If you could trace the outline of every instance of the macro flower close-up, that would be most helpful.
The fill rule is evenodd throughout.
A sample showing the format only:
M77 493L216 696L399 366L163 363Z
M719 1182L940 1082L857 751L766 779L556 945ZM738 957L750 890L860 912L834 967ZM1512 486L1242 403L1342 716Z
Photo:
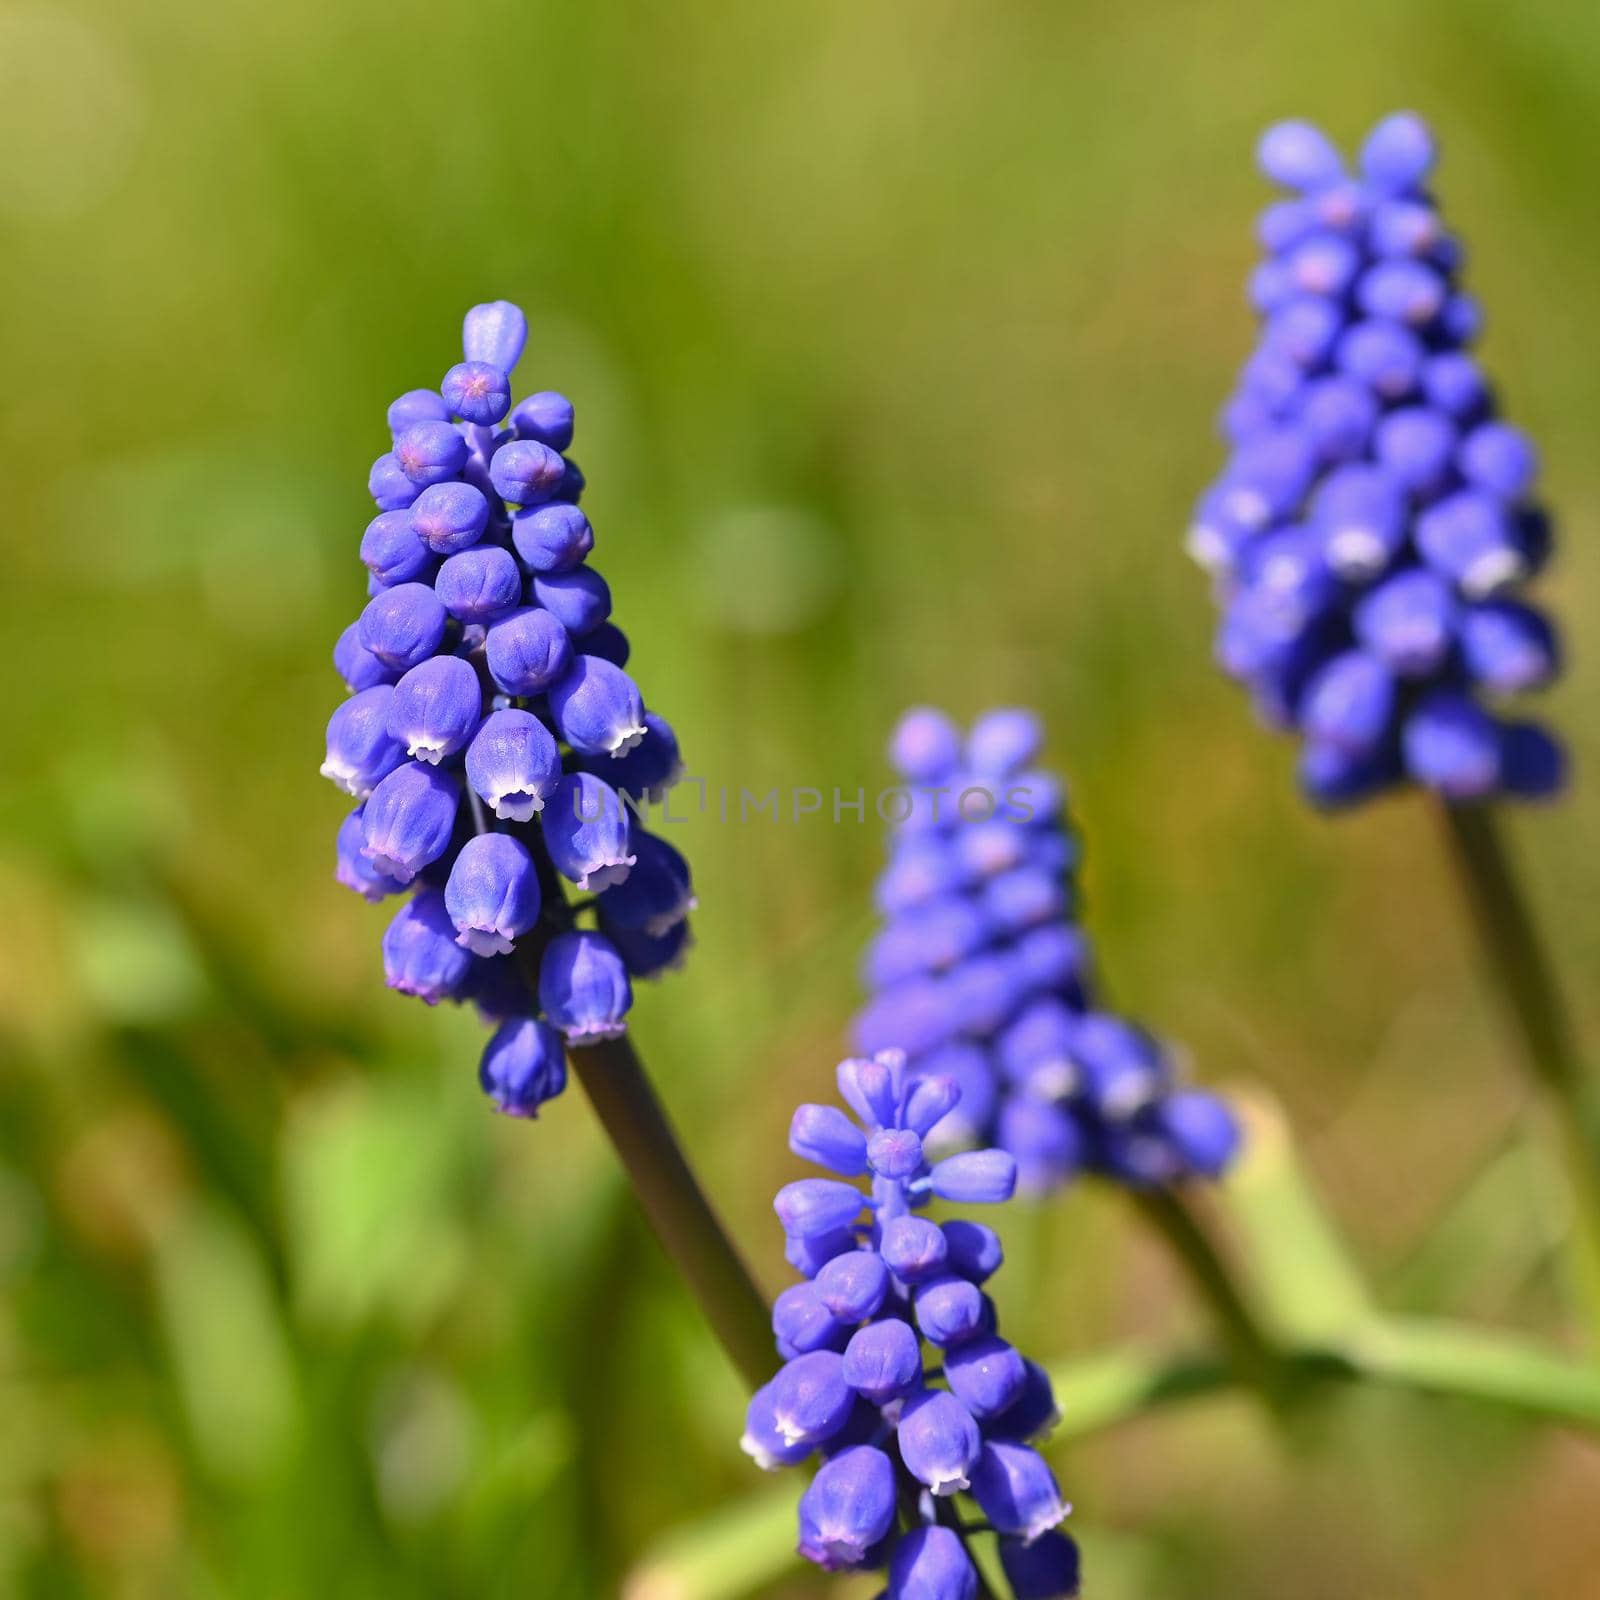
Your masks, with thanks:
M463 355L435 389L411 389L387 407L392 448L377 457L367 483L378 509L360 543L370 599L336 643L333 662L349 693L329 721L322 773L359 803L338 829L336 879L374 903L407 894L381 940L387 985L429 1003L469 1001L494 1029L480 1063L480 1084L500 1112L527 1117L566 1086L563 1044L585 1046L624 1033L635 978L654 978L683 960L693 900L688 865L671 844L637 826L638 806L676 781L682 763L670 725L648 713L628 671L629 641L611 620L610 588L586 559L596 541L580 502L584 475L570 458L575 408L561 393L541 390L512 405L512 378L528 337L524 312L503 300L474 307L464 317Z
M1221 417L1231 459L1198 508L1187 539L1192 556L1214 576L1223 613L1216 653L1225 670L1247 686L1263 719L1301 734L1300 782L1312 800L1328 806L1350 804L1405 780L1459 801L1493 795L1542 799L1562 787L1564 750L1541 723L1498 710L1504 698L1545 687L1561 669L1558 636L1547 615L1522 594L1552 553L1551 522L1538 497L1539 456L1533 440L1504 417L1490 378L1474 352L1485 318L1480 302L1462 286L1466 249L1447 223L1431 184L1438 154L1433 130L1418 116L1399 112L1376 124L1351 165L1310 122L1280 122L1261 137L1257 164L1284 195L1261 213L1256 229L1264 255L1248 285L1261 336Z
M294 0L224 11L189 0L0 0L0 279L8 499L0 622L0 1600L1600 1600L1600 998L1600 666L1584 631L1600 600L1599 220L1587 166L1600 120L1600 18L1561 0L1352 0L1340 7L875 4L423 8L413 0Z

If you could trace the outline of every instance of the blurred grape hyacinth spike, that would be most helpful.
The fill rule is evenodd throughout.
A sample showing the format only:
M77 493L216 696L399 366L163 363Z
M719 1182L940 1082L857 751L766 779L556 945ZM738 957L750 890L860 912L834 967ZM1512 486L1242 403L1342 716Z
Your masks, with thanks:
M1265 253L1249 284L1261 336L1220 419L1232 455L1197 507L1186 541L1193 557L1212 574L1221 617L1215 652L1223 669L1248 689L1264 721L1301 735L1300 785L1315 804L1339 808L1410 782L1453 802L1553 796L1564 784L1563 748L1541 725L1502 712L1502 698L1549 684L1561 663L1551 623L1519 595L1550 555L1550 524L1536 497L1537 453L1527 437L1503 420L1490 382L1470 351L1480 332L1481 312L1459 283L1463 249L1446 228L1428 182L1436 158L1432 134L1420 118L1402 112L1377 124L1350 170L1323 134L1304 122L1270 128L1257 150L1264 175L1289 193L1264 211L1257 231Z
M685 918L694 904L687 862L636 824L642 805L659 799L681 771L676 737L626 672L627 640L610 621L610 589L588 562L595 534L579 504L584 478L569 457L574 409L562 395L542 390L514 404L511 375L527 341L524 313L506 301L476 306L465 315L461 361L444 373L437 389L410 390L388 407L389 443L368 478L377 510L360 542L369 599L335 646L334 662L350 693L329 722L324 774L359 803L338 829L335 878L372 902L410 893L382 941L389 985L428 1001L471 1001L496 1030L481 1060L481 1084L499 1111L530 1117L567 1082L562 1049L613 1040L625 1031L633 981L675 966L688 942ZM581 907L570 904L562 881L594 897Z
M888 1600L935 1596L969 1600L983 1592L956 1496L973 1501L981 1523L998 1537L1003 1566L1021 1575L1016 1595L1076 1595L1078 1552L1057 1528L1069 1512L1047 1465L1032 1445L1057 1418L1048 1377L999 1336L995 1307L983 1288L1003 1262L999 1237L988 1225L960 1218L937 1223L922 1214L935 1199L963 1204L1004 1202L1016 1188L1017 1162L1004 1150L984 1149L937 1158L923 1144L932 1128L958 1108L963 1090L953 1077L914 1073L899 1050L840 1063L836 1083L853 1116L832 1105L801 1105L789 1132L792 1152L836 1175L784 1184L774 1202L800 1281L777 1296L771 1323L782 1368L750 1400L742 1446L763 1469L820 1462L799 1506L799 1554L828 1570L887 1567Z
M978 718L966 737L943 713L924 707L907 713L890 740L890 757L908 785L876 897L885 921L864 960L869 1001L855 1022L857 1048L906 1050L911 1080L953 1078L962 1096L927 1132L937 1148L994 1142L1015 1156L1023 1189L1044 1192L1087 1170L1139 1188L1220 1174L1233 1155L1239 1136L1231 1111L1215 1096L1179 1085L1169 1053L1147 1033L1098 1005L1088 940L1075 922L1078 841L1070 825L1062 783L1037 765L1044 734L1038 718L1023 709L995 709Z

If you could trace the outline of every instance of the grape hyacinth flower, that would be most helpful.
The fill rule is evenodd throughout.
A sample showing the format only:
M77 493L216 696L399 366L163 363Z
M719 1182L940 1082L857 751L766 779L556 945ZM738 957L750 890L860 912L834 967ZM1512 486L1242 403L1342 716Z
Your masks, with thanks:
M1550 525L1535 496L1537 454L1528 438L1501 418L1492 386L1471 352L1482 316L1459 282L1463 249L1446 228L1428 184L1437 152L1422 120L1401 113L1377 124L1352 171L1318 129L1298 121L1271 127L1257 149L1262 172L1289 194L1263 212L1258 229L1265 256L1249 283L1261 337L1221 418L1232 456L1199 504L1188 534L1188 550L1213 576L1221 617L1216 654L1225 671L1246 686L1266 722L1301 735L1300 785L1317 805L1340 807L1408 782L1453 802L1550 796L1563 786L1562 746L1539 724L1502 713L1501 698L1547 685L1559 672L1560 652L1548 619L1518 596L1550 554Z
M323 773L359 803L339 826L335 879L371 901L407 895L382 940L389 985L428 1002L472 1001L496 1029L481 1059L480 1082L497 1109L528 1117L566 1085L564 1050L623 1034L635 979L655 976L682 958L693 895L683 856L635 823L642 803L658 801L680 772L676 737L627 673L628 641L610 620L611 590L588 564L595 533L579 503L584 478L569 457L574 409L562 395L543 390L513 405L511 378L527 337L523 312L505 301L474 307L465 317L462 360L443 375L438 390L413 389L389 406L390 444L368 477L377 510L360 541L369 599L333 652L350 694L330 718ZM562 891L563 879L591 898L573 905Z
M953 1077L962 1088L962 1100L931 1130L935 1144L996 1143L1016 1158L1023 1188L1043 1192L1086 1170L1141 1189L1222 1172L1235 1152L1239 1134L1232 1114L1216 1096L1178 1084L1171 1057L1154 1038L1097 1003L1088 941L1075 923L1077 846L1060 781L1036 765L1044 741L1039 720L1028 711L1001 708L979 717L966 737L942 712L924 708L907 713L891 738L890 757L906 782L889 860L876 889L884 925L867 953L864 975L872 996L855 1023L859 1050L904 1049L912 1079Z
M855 1119L833 1105L801 1105L789 1131L792 1152L837 1176L793 1181L774 1200L800 1281L779 1295L771 1316L777 1349L785 1364L750 1401L742 1447L767 1471L821 1458L799 1506L799 1554L828 1570L887 1567L887 1600L972 1600L980 1586L957 1496L970 1500L999 1541L1002 1564L1021 1575L1017 1594L1067 1596L1077 1594L1077 1549L1057 1528L1068 1512L1050 1469L1032 1445L1057 1418L1047 1375L999 1336L995 1307L983 1288L1002 1263L1001 1241L991 1227L965 1219L936 1222L922 1214L934 1199L963 1204L1004 1202L1016 1186L1016 1162L1000 1149L969 1151L932 1161L923 1141L958 1106L963 1090L953 1077L914 1073L899 1050L840 1064L837 1085Z

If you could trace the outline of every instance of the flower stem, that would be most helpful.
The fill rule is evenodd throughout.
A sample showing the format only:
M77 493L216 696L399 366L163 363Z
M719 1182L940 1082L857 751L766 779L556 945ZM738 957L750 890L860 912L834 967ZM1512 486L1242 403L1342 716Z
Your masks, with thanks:
M1233 1272L1198 1219L1181 1189L1169 1187L1136 1191L1132 1199L1144 1217L1165 1240L1189 1280L1212 1313L1238 1375L1264 1389L1275 1388L1283 1367L1282 1357L1236 1280Z
M730 1360L753 1390L768 1381L777 1366L767 1304L701 1188L686 1159L628 1035L568 1051L568 1059L619 1156L653 1231L689 1284Z
M1574 1226L1579 1248L1579 1289L1591 1314L1600 1326L1600 1103L1595 1082L1582 1063L1571 1017L1557 984L1549 957L1522 893L1491 809L1482 804L1441 806L1451 850L1487 962L1493 972L1530 1071L1542 1087L1558 1131L1560 1148L1573 1193Z

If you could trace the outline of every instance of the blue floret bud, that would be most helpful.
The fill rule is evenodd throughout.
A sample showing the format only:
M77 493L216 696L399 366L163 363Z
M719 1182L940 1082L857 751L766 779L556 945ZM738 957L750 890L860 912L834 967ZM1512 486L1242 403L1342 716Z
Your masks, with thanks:
M508 504L523 506L533 505L551 499L560 486L565 472L565 464L561 455L535 440L510 440L496 449L489 464L490 479L495 490Z
M1336 363L1342 372L1367 384L1380 398L1391 402L1403 399L1414 391L1423 368L1426 351L1420 339L1409 329L1393 322L1370 320L1355 324L1342 338L1336 352Z
M960 731L941 713L925 707L906 713L893 733L890 748L890 760L897 770L914 782L933 782L945 776L955 768L961 757Z
M1416 200L1390 198L1373 207L1370 223L1369 242L1375 254L1381 257L1422 258L1434 251L1443 239L1443 229L1438 213L1432 206Z
M1229 1107L1217 1096L1196 1090L1180 1090L1166 1097L1155 1109L1155 1119L1163 1135L1170 1144L1184 1174L1216 1178L1226 1170L1237 1151L1241 1137L1238 1123Z
M1040 1194L1069 1180L1086 1162L1086 1140L1078 1118L1070 1109L1048 1097L1049 1076L1041 1073L1042 1085L1026 1077L1017 1084L1020 1092L1009 1095L1001 1107L996 1130L998 1143L1017 1160L1019 1189Z
M979 1422L1004 1412L1021 1397L1027 1381L1027 1371L1021 1356L1010 1344L990 1333L970 1339L946 1353L944 1366L951 1391Z
M842 1254L829 1261L817 1273L812 1286L820 1301L842 1324L858 1324L876 1315L890 1286L888 1270L881 1256L874 1250L859 1250Z
M1475 486L1508 501L1517 501L1531 490L1538 471L1538 457L1534 446L1521 431L1502 423L1488 422L1474 429L1460 444L1459 465L1463 476Z
M401 395L388 407L386 420L392 436L397 436L418 423L449 420L449 409L439 392L425 389L415 389Z
M1025 1380L1022 1390L1010 1406L997 1417L987 1419L984 1426L987 1437L1005 1439L1020 1443L1034 1442L1048 1436L1060 1421L1060 1412L1057 1408L1048 1374L1034 1362L1024 1360Z
M944 1271L948 1255L948 1242L940 1228L926 1218L899 1215L883 1226L880 1252L892 1272L904 1283L916 1283L932 1279Z
M1037 715L1030 711L1016 708L1004 708L990 711L980 716L973 724L966 741L966 761L973 772L995 777L1004 777L1025 769L1038 758L1044 743L1043 725Z
M360 544L360 560L377 581L387 587L430 575L434 565L433 554L411 528L410 513L404 511L383 511L369 523Z
M617 790L628 795L637 807L644 800L659 805L682 774L682 762L677 739L669 724L656 713L647 710L644 715L645 733L643 739L631 750L619 757L578 758L578 765L601 775ZM595 654L594 641L601 629L585 638L585 653Z
M772 1380L773 1424L784 1443L817 1446L837 1433L847 1422L854 1407L855 1395L844 1379L842 1357L833 1351L818 1350L792 1358Z
M646 732L642 701L635 683L625 672L598 658L581 653L573 656L565 672L548 688L548 701L557 731L574 751L590 757L621 757L641 742Z
M919 1285L914 1298L917 1327L930 1343L942 1347L958 1345L976 1336L983 1328L986 1314L984 1296L976 1286L964 1278L948 1274Z
M344 791L359 798L365 797L378 783L403 763L406 754L387 729L393 689L385 683L358 692L335 709L327 727L326 756L320 771Z
M1388 751L1357 756L1335 748L1308 742L1299 753L1298 776L1302 790L1313 803L1328 809L1349 805L1369 797L1387 787L1399 776L1397 763Z
M1407 715L1402 733L1402 748L1407 771L1417 781L1456 801L1488 796L1499 782L1501 735L1493 719L1465 695L1447 688L1431 692Z
M492 427L505 417L511 405L509 379L503 370L486 361L468 361L456 365L447 372L441 384L441 394L453 412L467 422L482 427Z
M930 1177L933 1193L944 1199L959 1203L997 1203L1011 1198L1016 1186L1016 1162L1007 1152L993 1149L960 1153L946 1158L933 1166Z
M633 1002L629 976L615 947L602 935L582 930L557 935L546 949L540 962L539 1002L552 1024L559 1028L569 1045L583 1047L626 1032L624 1019Z
M1457 431L1451 418L1426 406L1412 406L1393 411L1379 422L1374 438L1374 449L1377 459L1405 489L1421 496L1437 492L1447 483L1456 451Z
M893 1125L904 1080L904 1056L886 1049L868 1058L848 1058L838 1064L835 1075L838 1091L866 1126L872 1127Z
M972 1494L996 1530L1028 1540L1036 1539L1061 1523L1068 1511L1048 1466L1033 1448L1004 1441L986 1442L972 1470Z
M960 1536L949 1528L939 1525L925 1525L915 1529L900 1540L890 1561L888 1597L892 1600L975 1600L979 1592L978 1576Z
M416 582L406 582L387 588L367 602L358 624L358 639L363 647L396 672L403 673L436 653L442 645L448 620L446 609L430 586Z
M1425 122L1413 113L1404 112L1391 115L1377 124L1363 145L1360 156L1361 172L1368 182L1381 189L1397 193L1419 188L1432 170L1437 154L1435 141Z
M1518 541L1516 527L1498 499L1479 491L1465 489L1433 504L1418 517L1414 537L1419 553L1431 568L1453 581L1468 598L1481 600L1528 574L1528 561Z
M1324 233L1315 235L1299 244L1284 258L1293 286L1301 294L1342 297L1351 287L1360 269L1361 254L1352 242L1336 234Z
M451 841L459 799L459 786L454 776L427 764L411 761L399 766L375 787L364 808L365 844L363 853L377 870L408 884L421 870L444 854Z
M451 555L477 544L488 525L490 510L488 501L481 490L470 483L453 481L434 484L422 492L410 508L410 523L417 537L434 553L442 556Z
M489 833L470 838L458 853L445 888L446 905L458 931L458 942L480 957L510 953L515 940L531 929L539 918L541 894L535 865L525 845L507 834Z
M798 1553L830 1571L862 1564L893 1526L896 1509L895 1471L887 1455L872 1446L857 1445L825 1462L800 1501Z
M468 445L456 428L446 422L422 422L409 427L395 439L393 454L406 477L421 488L459 476L467 461Z
M1363 647L1401 677L1414 678L1431 674L1445 661L1453 644L1457 610L1456 602L1447 583L1433 573L1410 568L1386 580L1357 603L1353 616L1355 632Z
M499 1112L513 1117L528 1118L536 1116L539 1107L562 1092L566 1084L566 1063L560 1035L547 1023L529 1016L508 1017L489 1040L480 1062L479 1082Z
M948 1264L952 1270L976 1284L980 1284L998 1270L1003 1261L1003 1251L999 1235L987 1225L966 1219L953 1219L941 1225L948 1247Z
M964 1098L961 1082L954 1074L931 1069L920 1063L907 1094L898 1149L885 1143L870 1153L874 1170L885 1176L904 1177L916 1173L923 1158L923 1143ZM904 1169L897 1172L889 1169L887 1161L896 1161ZM874 1140L885 1138L880 1133Z
M601 575L590 567L580 565L565 571L534 574L532 581L533 594L538 603L556 616L574 637L586 635L609 618L612 602L609 587Z
M1053 1529L1032 1542L1002 1537L998 1544L1001 1564L1015 1600L1076 1600L1080 1593L1080 1564L1078 1548L1072 1539Z
M541 573L565 571L579 566L592 551L594 544L593 530L586 515L575 505L558 499L520 512L512 519L511 534L518 555L531 571Z
M1334 375L1318 379L1307 385L1298 398L1296 419L1316 448L1322 460L1330 464L1345 462L1360 456L1370 441L1379 413L1377 401L1369 389L1353 377Z
M879 1177L896 1180L906 1180L917 1174L923 1163L922 1142L915 1132L905 1128L877 1129L868 1141L868 1160L873 1173Z
M744 1433L740 1441L741 1448L763 1471L773 1471L802 1462L812 1451L812 1445L787 1441L777 1428L775 1416L775 1385L769 1382L756 1391L748 1404Z
M455 942L453 926L440 893L429 890L415 896L396 915L383 936L382 949L388 986L432 1005L455 995L468 978L473 958Z
M915 1332L908 1323L895 1316L861 1327L852 1335L844 1353L843 1374L847 1383L867 1400L881 1406L920 1387L923 1374L921 1347Z
M1419 262L1404 259L1379 262L1363 275L1357 287L1357 299L1363 311L1371 317L1387 319L1416 328L1424 328L1437 317L1445 304L1448 292L1446 282L1438 272Z
M861 1192L853 1185L826 1179L802 1179L782 1186L774 1201L774 1209L786 1233L799 1238L817 1238L852 1226L865 1202Z
M435 591L449 613L462 621L487 624L506 616L520 606L523 596L522 576L515 559L507 550L495 545L484 545L450 556L441 566L435 580Z
M658 940L680 924L696 905L686 860L671 844L641 829L632 829L629 845L636 859L625 880L601 893L600 910L608 925L642 933Z
M572 653L567 631L549 611L532 606L516 609L490 623L485 644L485 658L491 675L498 686L508 695L529 696L543 693L566 669Z
M842 1341L845 1330L819 1296L813 1282L803 1282L791 1286L779 1294L773 1304L772 1327L779 1352L786 1360L812 1351L837 1348Z
M412 758L434 764L466 747L479 725L483 696L477 675L469 663L455 656L436 656L408 670L395 686L389 705L388 730Z
M362 854L365 838L362 807L358 807L341 823L336 842L336 881L374 903L405 887L396 880L377 870Z
M553 391L541 391L519 402L512 412L510 422L519 438L534 440L557 452L564 452L572 443L575 419L573 404L565 396Z
M358 622L349 624L341 633L333 653L334 667L353 694L370 688L392 683L397 675L394 670L382 662L360 643Z
M1478 419L1488 407L1490 400L1489 384L1479 365L1471 356L1455 351L1444 351L1430 358L1422 370L1422 390L1429 404L1464 424Z
M789 1147L798 1156L846 1177L857 1176L866 1171L866 1134L837 1107L815 1104L804 1104L797 1108L790 1124Z
M1344 175L1343 163L1336 150L1324 134L1308 122L1292 120L1278 123L1267 130L1258 143L1256 154L1257 162L1265 176L1284 187L1305 191L1315 190L1336 182Z
M1548 620L1533 608L1506 599L1465 606L1460 620L1460 642L1463 662L1474 681L1495 693L1512 693L1539 688L1551 681L1558 669L1558 653L1554 631Z
M1301 711L1301 726L1309 738L1356 755L1365 755L1377 749L1390 730L1397 699L1395 681L1388 668L1375 657L1355 649L1335 657L1319 670L1307 685Z
M562 777L560 754L554 738L539 719L527 711L512 708L497 711L485 718L468 747L465 764L468 783L499 819L526 822L539 811Z
M509 302L503 300L473 306L465 315L463 325L463 352L467 361L487 363L507 374L515 368L524 350L527 334L527 321L521 309Z
M556 870L583 890L597 892L625 881L636 858L631 848L630 827L625 806L615 791L588 773L575 773L561 779L551 793L549 803L540 816L545 844Z
M906 1468L936 1496L948 1496L968 1489L971 1473L980 1456L982 1442L976 1422L969 1411L950 1393L939 1390L925 1390L906 1401L897 1427L897 1442Z
M405 473L397 456L391 452L386 452L375 460L369 473L368 490L381 511L406 510L418 496L418 486Z
M1357 582L1369 579L1387 568L1403 546L1406 536L1407 498L1401 483L1382 467L1354 463L1331 472L1318 489L1312 503L1312 522L1321 538L1323 552L1330 568L1340 576Z

